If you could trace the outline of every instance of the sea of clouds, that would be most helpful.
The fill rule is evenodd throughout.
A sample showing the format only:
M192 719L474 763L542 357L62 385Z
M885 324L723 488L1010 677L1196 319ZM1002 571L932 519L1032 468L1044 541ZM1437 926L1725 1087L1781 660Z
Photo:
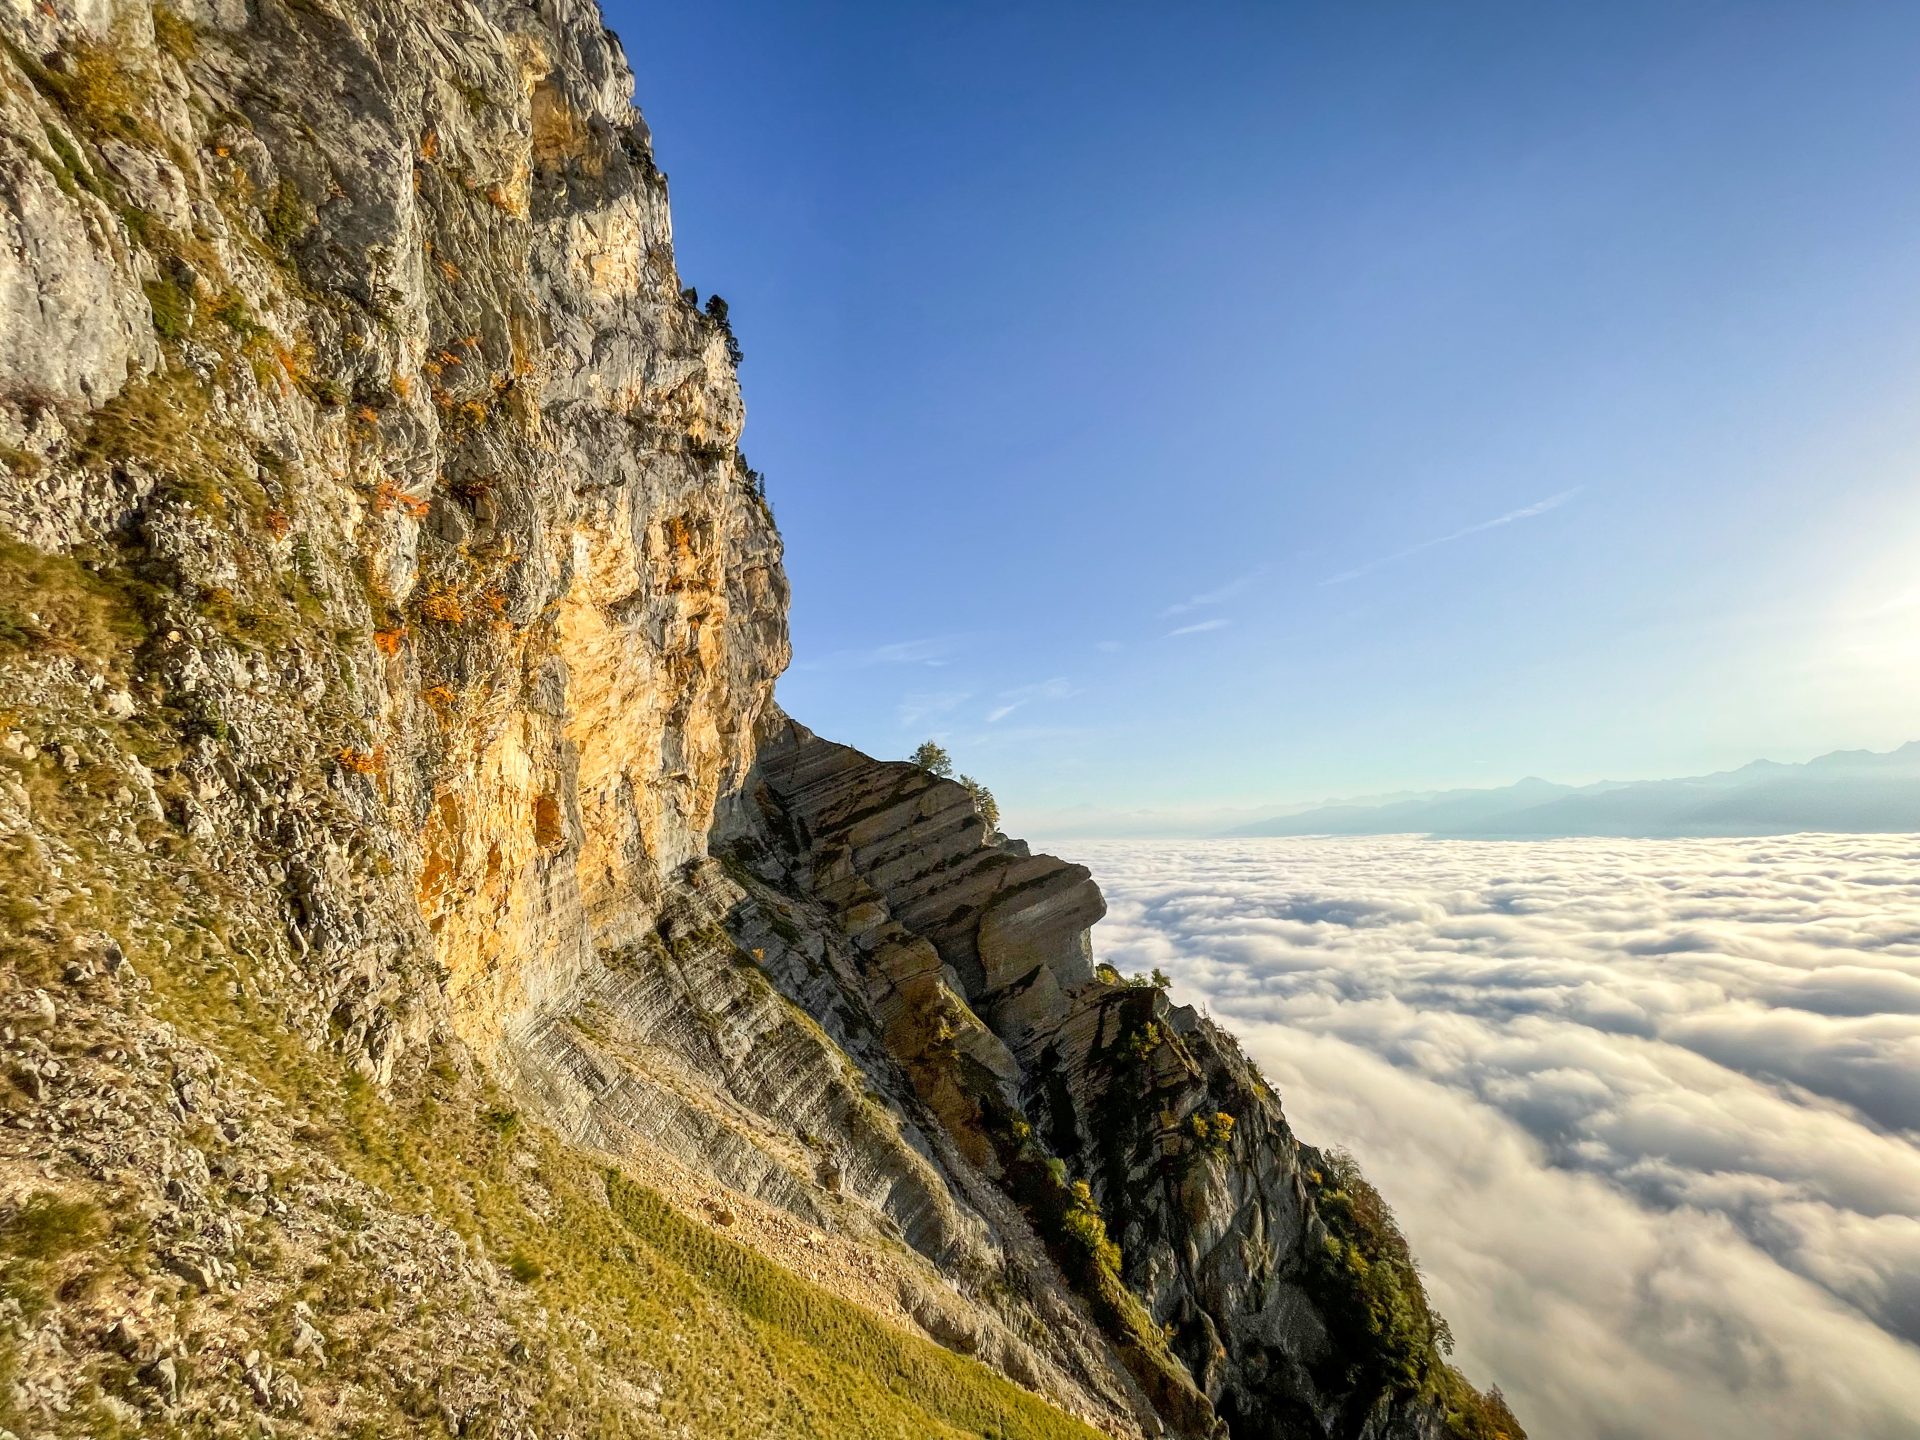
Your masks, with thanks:
M1751 840L1476 842L1410 838L1072 842L1062 851L1092 867L1110 902L1095 949L1123 970L1165 969L1177 999L1199 1003L1240 1035L1276 1086L1302 1139L1350 1147L1396 1209L1458 1339L1457 1361L1476 1380L1498 1380L1536 1440L1916 1440L1920 1435L1920 836L1800 836Z

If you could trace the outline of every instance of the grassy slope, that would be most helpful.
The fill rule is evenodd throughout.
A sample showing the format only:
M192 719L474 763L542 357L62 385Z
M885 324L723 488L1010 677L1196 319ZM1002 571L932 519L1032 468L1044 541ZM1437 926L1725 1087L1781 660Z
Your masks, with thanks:
M48 754L0 761L30 797L36 831L57 841L52 851L17 834L0 845L7 897L0 915L0 958L20 983L53 987L77 937L104 932L118 940L153 990L138 1004L219 1056L229 1078L278 1102L308 1179L343 1172L367 1187L357 1204L446 1225L503 1268L500 1308L537 1342L520 1365L538 1432L598 1438L688 1433L719 1440L771 1437L1092 1440L1096 1433L981 1365L889 1324L728 1239L587 1153L517 1116L444 1048L382 1096L333 1055L308 1048L279 1014L271 974L257 958L285 947L277 898L250 893L203 858L176 825L150 817L129 820L109 797L130 755L143 754L164 778L177 743L168 716L117 725L85 722L92 762L70 775ZM382 1367L396 1352L432 1355L437 1335L397 1333L380 1265L344 1258L357 1224L343 1213L340 1246L307 1268L256 1266L255 1277L275 1287L280 1328L297 1300L309 1303L332 1338L332 1380L359 1380L355 1404L359 1435L444 1434L442 1418L411 1403ZM0 1276L34 1316L74 1296L136 1291L156 1279L151 1255L111 1225L128 1201L74 1176L58 1188L0 1208ZM145 630L134 591L107 564L105 576L0 536L0 672L60 653L110 671L123 665ZM0 720L45 744L75 733L76 718L29 702L0 706ZM33 1370L15 1335L0 1335L0 1379ZM134 1393L110 1358L92 1372L108 1392ZM0 1385L0 1425L29 1423L13 1409ZM118 823L139 843L108 844L103 833ZM456 1363L501 1365L499 1355L464 1355ZM21 697L35 687L0 683Z
M429 1093L391 1105L356 1084L344 1105L351 1164L403 1206L417 1205L450 1223L523 1278L543 1305L584 1318L599 1334L598 1364L611 1372L657 1375L664 1419L687 1421L701 1436L726 1437L1032 1437L1036 1440L1088 1440L1094 1433L978 1364L886 1323L685 1215L649 1189L503 1110L439 1103ZM550 1387L538 1417L541 1427L607 1436L628 1433L628 1420L601 1393L561 1384ZM536 1161L531 1170L551 1201L537 1214L515 1178L526 1162Z

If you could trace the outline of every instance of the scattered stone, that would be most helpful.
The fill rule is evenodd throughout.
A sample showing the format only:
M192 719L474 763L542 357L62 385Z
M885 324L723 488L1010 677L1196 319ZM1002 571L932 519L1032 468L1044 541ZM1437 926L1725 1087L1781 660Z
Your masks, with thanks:
M296 1357L310 1356L317 1360L324 1361L324 1341L320 1332L305 1319L296 1317L293 1337L290 1348L292 1355Z
M213 1259L184 1254L178 1254L168 1258L165 1263L169 1271L202 1291L212 1290L220 1279L217 1263Z
M143 1347L143 1340L131 1317L123 1316L108 1330L104 1338L107 1348L129 1359L138 1355Z
M178 1400L180 1392L178 1371L174 1359L170 1356L163 1356L138 1372L143 1382L159 1392L165 1403L172 1404Z

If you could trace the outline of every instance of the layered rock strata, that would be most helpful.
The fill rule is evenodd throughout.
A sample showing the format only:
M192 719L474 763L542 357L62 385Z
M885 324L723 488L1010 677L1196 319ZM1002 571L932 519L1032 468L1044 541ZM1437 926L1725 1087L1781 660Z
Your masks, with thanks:
M1018 1198L1023 1166L1037 1149L1089 1183L1122 1258L1120 1277L1169 1340L1167 1355L1121 1331L1116 1354L1169 1423L1203 1434L1220 1418L1235 1436L1438 1434L1441 1416L1432 1402L1347 1383L1315 1296L1325 1237L1308 1190L1318 1155L1295 1141L1274 1094L1229 1034L1153 985L1132 983L1093 963L1089 930L1106 908L1087 870L987 834L964 788L904 763L882 763L777 721L742 805L724 817L722 839L761 874L816 903L853 946L876 1018L929 1108L969 1163ZM1098 1288L1080 1285L1095 1312L1104 1310Z

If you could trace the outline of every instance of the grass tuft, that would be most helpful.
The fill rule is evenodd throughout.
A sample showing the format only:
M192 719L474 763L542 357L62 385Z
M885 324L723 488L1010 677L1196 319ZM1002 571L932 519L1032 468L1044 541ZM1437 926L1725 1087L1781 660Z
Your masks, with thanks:
M0 650L67 655L104 663L126 654L145 640L145 630L127 596L112 580L98 575L70 555L44 551L0 532Z
M105 1233L107 1226L100 1208L87 1200L71 1200L47 1191L33 1195L0 1225L0 1246L11 1256L30 1261L53 1261L94 1245Z

